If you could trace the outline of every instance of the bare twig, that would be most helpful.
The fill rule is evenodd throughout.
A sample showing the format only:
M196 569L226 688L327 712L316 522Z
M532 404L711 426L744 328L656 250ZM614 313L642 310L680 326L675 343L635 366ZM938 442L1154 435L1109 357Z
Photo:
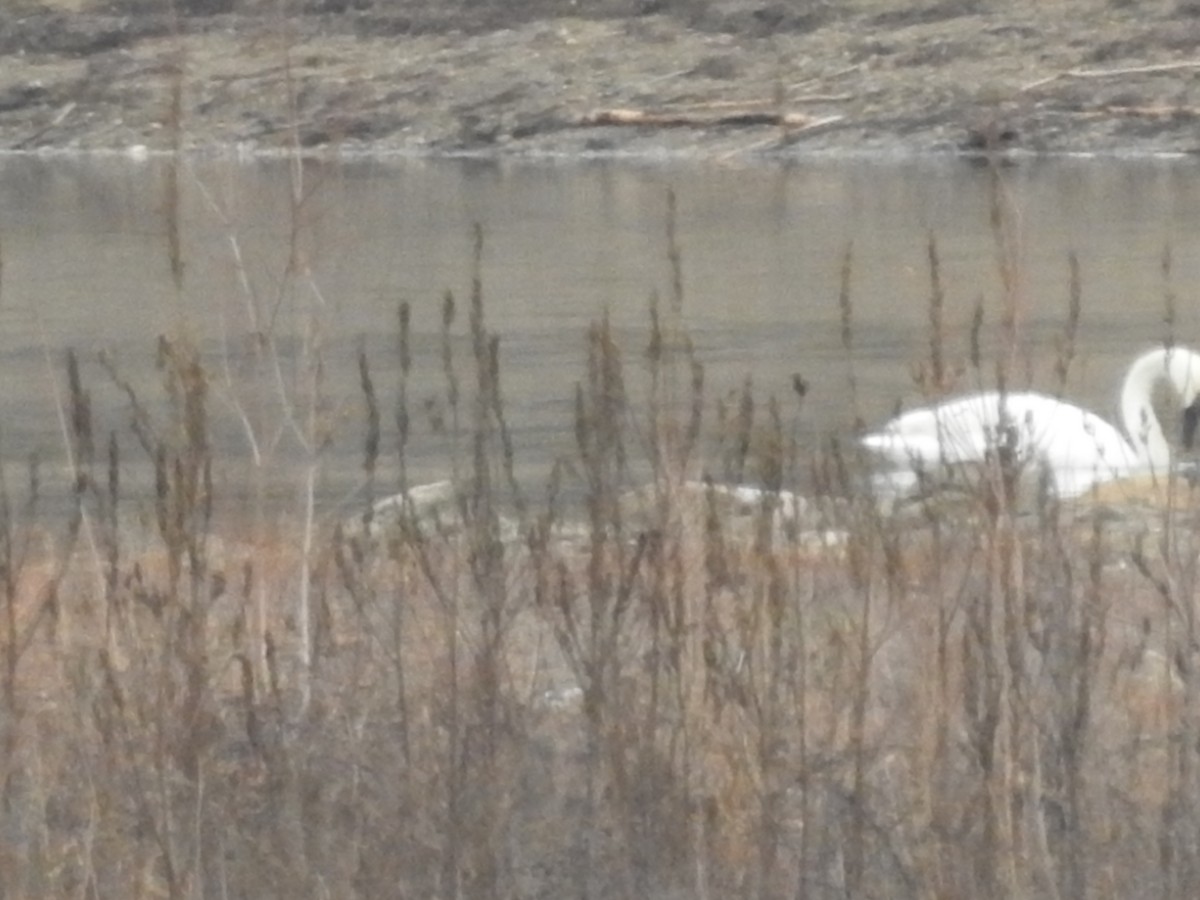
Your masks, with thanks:
M1059 72L1026 84L1021 88L1021 92L1028 92L1060 80L1071 79L1089 79L1123 77L1133 75L1158 74L1200 69L1200 61L1191 60L1179 62L1096 70L1073 69Z

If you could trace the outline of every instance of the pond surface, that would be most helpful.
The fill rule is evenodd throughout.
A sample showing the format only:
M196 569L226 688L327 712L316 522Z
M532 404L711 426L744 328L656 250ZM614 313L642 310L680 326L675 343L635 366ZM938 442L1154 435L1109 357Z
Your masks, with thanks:
M1009 297L1019 308L1020 383L1054 389L1055 352L1068 316L1070 252L1080 261L1083 312L1067 396L1111 418L1121 370L1136 352L1172 333L1183 343L1200 344L1200 182L1191 163L1054 162L1024 164L999 171L1016 280L1005 289L992 213L997 190L990 170L960 162L818 162L790 167L496 164L460 161L343 163L294 169L285 162L195 162L178 170L181 288L171 278L169 172L163 162L11 158L0 161L0 450L10 472L37 450L49 471L63 464L64 348L78 351L100 433L118 432L124 458L149 470L128 429L129 403L96 360L103 350L151 405L163 393L153 363L158 335L186 333L200 344L210 367L211 410L221 477L243 487L254 463L272 497L296 499L295 470L312 457L305 416L314 360L320 360L322 420L331 436L318 492L332 515L361 482L363 420L357 356L366 347L388 423L395 396L397 304L411 303L414 353L412 479L429 481L449 474L445 441L431 437L421 403L444 393L439 338L444 294L453 291L458 307L454 344L464 386L470 385L467 321L474 223L484 230L483 283L488 325L501 336L502 380L521 473L537 485L555 457L572 453L574 386L584 373L586 326L607 312L617 329L631 387L643 386L650 297L667 309L673 290L668 237L668 195L674 194L676 241L682 258L683 318L703 365L709 404L751 379L760 398L776 393L793 415L792 376L798 372L810 387L798 420L805 439L844 434L920 400L913 369L929 354L930 237L939 254L948 359L965 361L977 306L984 309L983 337L992 346ZM852 355L845 351L839 295L848 251ZM381 485L395 484L395 466L382 463ZM273 337L272 354L261 354L263 334Z

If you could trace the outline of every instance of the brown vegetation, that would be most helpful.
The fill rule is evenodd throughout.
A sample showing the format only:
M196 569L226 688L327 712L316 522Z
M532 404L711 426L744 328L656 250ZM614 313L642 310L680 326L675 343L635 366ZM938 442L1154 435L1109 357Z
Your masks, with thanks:
M68 355L64 423L73 475L68 519L48 517L36 465L25 488L0 482L0 867L4 896L502 897L1185 897L1200 875L1200 735L1195 508L1182 485L1134 517L1114 512L1114 496L1073 507L1042 498L1026 508L1000 463L955 503L931 502L886 516L863 486L858 454L837 442L803 457L792 436L805 394L710 406L702 369L681 325L683 263L668 226L673 295L650 309L644 403L630 400L632 372L604 320L586 334L587 374L575 391L575 450L539 488L517 481L503 398L499 338L486 326L479 234L465 327L472 352L460 359L458 302L444 299L440 415L427 423L409 392L412 364L407 306L398 310L395 381L385 388L365 352L358 361L365 503L352 519L324 529L312 506L329 420L319 337L306 336L283 379L280 336L260 322L257 363L240 374L267 388L226 382L180 330L160 343L164 404L130 391L131 428L93 421L81 362ZM262 434L282 421L309 450L301 507L280 527L269 517L224 526L210 432L214 395L233 405L263 467L271 464ZM1020 335L1019 277L998 170L993 215L1003 284L999 376ZM408 484L407 448L426 432L443 442L451 481L441 494ZM931 240L930 357L919 380L936 394L958 361L946 360L936 246ZM154 489L142 497L125 482L130 454L152 462ZM846 253L843 344L853 354L852 254ZM299 255L288 262L281 297L301 288L305 269ZM757 500L735 507L724 484L757 482ZM1065 381L1074 350L1075 301L1058 372ZM304 190L296 184L298 234Z

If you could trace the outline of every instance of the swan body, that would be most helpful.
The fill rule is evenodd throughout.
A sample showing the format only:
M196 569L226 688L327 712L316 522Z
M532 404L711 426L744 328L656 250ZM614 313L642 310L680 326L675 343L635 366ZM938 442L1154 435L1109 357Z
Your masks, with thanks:
M1127 371L1119 402L1125 433L1096 414L1069 403L1036 392L984 392L950 400L901 415L876 432L864 436L862 445L884 456L895 468L889 482L895 487L915 485L922 474L950 467L984 463L1001 452L1010 453L1017 466L1033 466L1045 472L1052 491L1061 498L1080 496L1102 482L1141 474L1166 475L1173 454L1153 405L1155 392L1163 385L1173 392L1182 416L1181 424L1184 443L1190 446L1200 413L1200 354L1183 348L1159 348L1140 355Z

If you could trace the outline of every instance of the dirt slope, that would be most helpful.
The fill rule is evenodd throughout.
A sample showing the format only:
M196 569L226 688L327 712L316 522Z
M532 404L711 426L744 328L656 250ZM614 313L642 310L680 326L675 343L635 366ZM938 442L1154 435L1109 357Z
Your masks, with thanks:
M922 152L1002 145L1033 151L1192 152L1200 146L1200 0L1016 0L855 0L847 3L750 0L296 0L285 18L266 0L176 0L176 14L163 12L170 0L10 0L0 14L0 148L170 148L177 137L190 148L302 146L317 151L396 151L426 153L780 155L813 151Z

